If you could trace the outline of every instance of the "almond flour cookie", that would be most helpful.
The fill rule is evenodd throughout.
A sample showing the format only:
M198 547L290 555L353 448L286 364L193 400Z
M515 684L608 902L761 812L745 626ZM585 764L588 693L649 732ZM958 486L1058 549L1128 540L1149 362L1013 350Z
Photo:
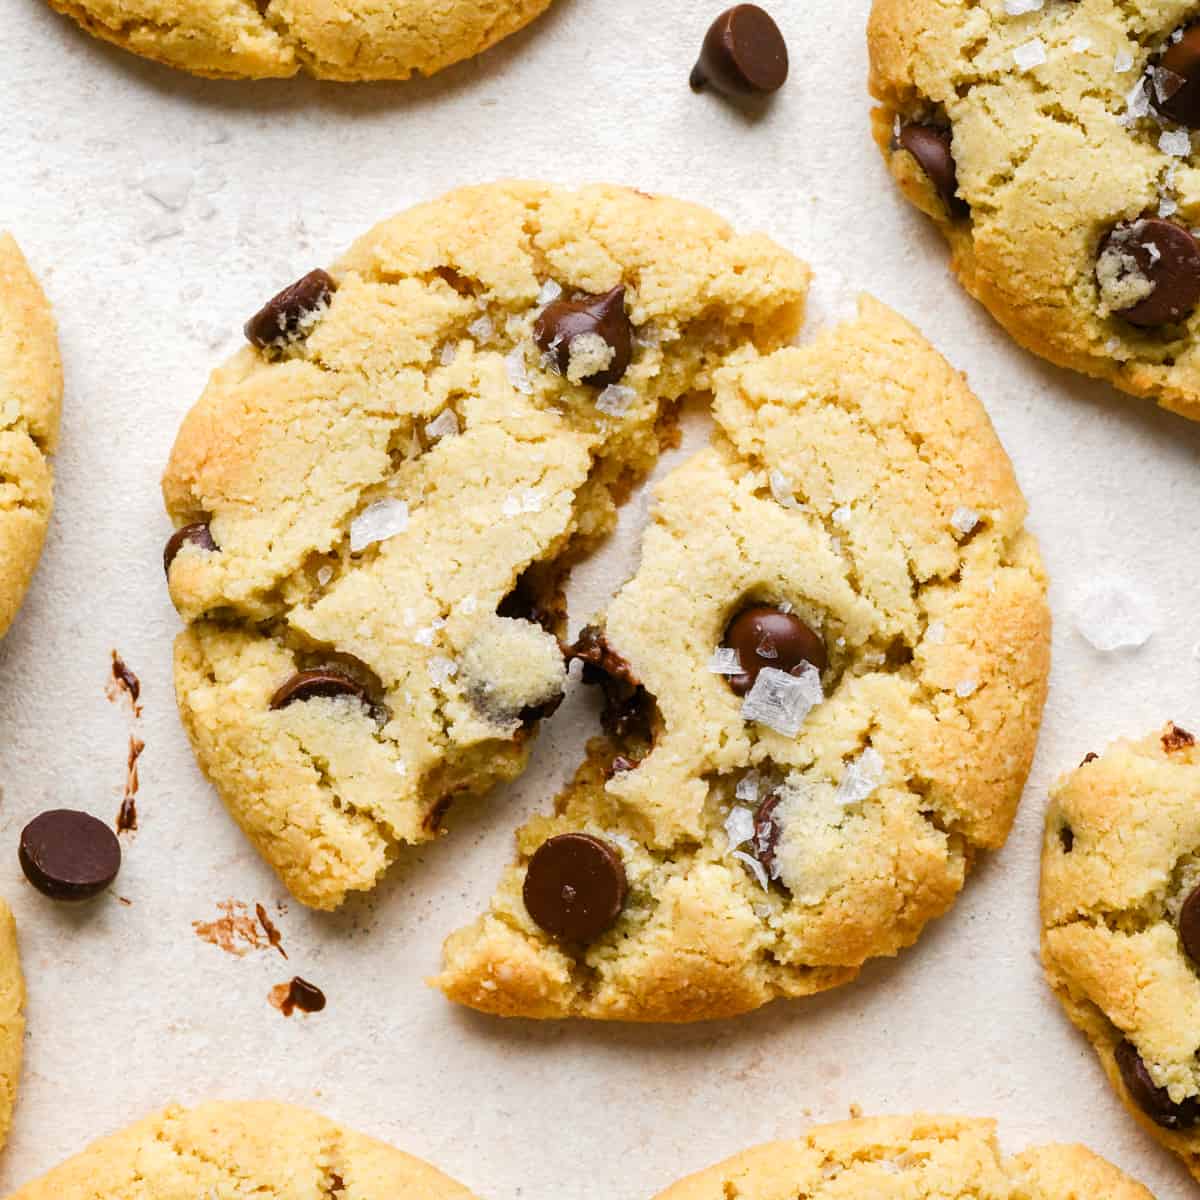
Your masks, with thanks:
M813 1129L800 1139L759 1146L679 1182L659 1195L658 1200L845 1200L1081 1200L1153 1200L1151 1192L1081 1145L1051 1145L1038 1147L1008 1159L1001 1154L993 1121L931 1116L860 1119Z
M0 900L0 1147L6 1142L11 1125L23 1058L25 989L19 954L15 922L7 904Z
M801 321L808 269L761 235L741 236L705 209L607 186L571 192L528 182L462 190L385 222L360 240L331 272L314 271L275 298L246 325L250 344L216 373L179 433L162 486L176 529L165 554L171 596L188 625L176 644L176 683L180 711L200 763L243 828L294 894L310 906L333 909L352 891L372 888L401 844L431 840L454 797L481 794L524 767L532 728L559 702L566 672L561 582L572 561L611 529L617 503L654 462L680 396L711 389L713 371L737 355L770 351L792 338Z
M1200 419L1200 246L1192 232L1200 223L1200 178L1193 153L1192 131L1200 127L1200 28L1194 3L1184 0L1129 4L1110 0L874 0L869 30L875 137L905 196L936 221L951 245L951 264L965 286L1024 347L1058 364L1098 377L1194 419Z
M1200 878L1200 754L1191 733L1169 724L1163 731L1139 741L1119 741L1060 780L1050 796L1043 853L1041 894L1043 958L1048 979L1072 1020L1091 1041L1114 1088L1142 1125L1200 1178Z
M810 346L761 355L748 349L715 374L716 443L666 477L644 541L639 571L572 651L606 695L605 731L551 816L536 817L518 834L518 854L484 918L449 938L438 984L455 1001L501 1015L667 1021L720 1018L848 982L870 957L896 954L952 904L978 851L1004 844L1031 760L1047 686L1049 619L1041 564L1011 467L984 411L963 380L911 326L876 301L863 299L857 320L828 332Z
M55 324L48 302L11 235L0 233L0 637L9 629L30 582L42 550L52 506L53 479L49 457L56 448L63 383Z
M244 1103L214 1102L189 1110L170 1108L94 1145L37 1180L12 1193L9 1200L237 1200L250 1196L267 1200L373 1200L401 1196L432 1200L472 1200L470 1192L426 1163L302 1109L270 1102Z
M416 74L429 75L480 53L526 25L550 6L551 0L392 0L382 4L325 0L49 0L55 9L75 19L87 32L147 58L203 76L252 78L285 77L304 71L319 78L344 81L401 80Z

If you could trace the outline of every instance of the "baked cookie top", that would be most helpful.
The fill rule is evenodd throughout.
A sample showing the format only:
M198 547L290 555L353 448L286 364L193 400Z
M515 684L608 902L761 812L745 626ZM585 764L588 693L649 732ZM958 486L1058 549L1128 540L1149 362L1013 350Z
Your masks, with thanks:
M53 478L49 457L56 449L63 384L55 323L47 300L12 236L0 232L0 637L8 630L26 592L42 550L52 506Z
M379 5L359 0L256 0L252 3L229 0L49 0L55 9L75 19L87 32L147 58L203 76L255 78L288 77L304 71L316 77L341 81L400 80L416 74L429 75L480 53L526 25L550 6L551 0L392 0Z
M92 1146L43 1176L12 1193L8 1200L230 1200L251 1195L269 1200L378 1200L392 1196L418 1196L423 1200L471 1200L471 1192L426 1163L305 1110L272 1102L214 1102L189 1110L172 1107Z
M1049 620L1042 567L1012 468L981 406L958 373L902 318L867 297L857 318L807 345L763 355L748 350L715 376L716 442L664 479L644 539L639 569L573 651L607 694L606 729L552 815L535 817L518 835L518 853L486 915L448 940L438 985L455 1001L502 1015L672 1021L718 1018L845 983L873 956L896 954L951 905L977 852L1005 842L1036 742L1049 665Z
M997 1143L994 1122L953 1117L917 1116L860 1119L813 1129L800 1139L762 1145L685 1179L661 1193L657 1200L788 1200L798 1196L816 1200L960 1200L1152 1200L1151 1193L1108 1162L1080 1145L1048 1145L1005 1159Z
M248 323L249 345L217 372L181 429L162 483L167 507L178 528L167 549L170 595L189 625L177 642L176 679L180 710L200 761L237 819L299 900L326 909L373 885L400 844L435 837L448 803L519 772L533 725L557 704L565 678L562 578L570 563L612 528L616 504L655 460L680 396L711 389L713 372L738 353L771 350L791 339L800 324L809 275L803 264L760 235L743 236L698 206L606 186L571 192L529 182L462 190L383 223L359 241L329 275L313 271Z
M1200 875L1200 753L1191 734L1172 724L1145 739L1119 741L1060 780L1050 796L1042 861L1041 898L1043 958L1048 979L1072 1020L1091 1040L1115 1089L1144 1126L1200 1176Z
M1191 418L1200 418L1200 249L1190 230L1200 224L1200 177L1193 159L1191 130L1200 126L1200 27L1192 28L1196 5L1185 0L1130 3L1060 0L874 0L869 29L872 92L882 105L874 114L874 135L906 197L935 219L950 242L953 267L964 284L1024 347L1055 362L1103 379Z

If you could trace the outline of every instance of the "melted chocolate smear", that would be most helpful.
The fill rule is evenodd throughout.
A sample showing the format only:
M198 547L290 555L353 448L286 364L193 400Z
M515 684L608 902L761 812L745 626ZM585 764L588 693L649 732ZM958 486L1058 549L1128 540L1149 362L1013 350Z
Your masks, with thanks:
M136 800L139 784L138 760L145 748L145 743L135 734L130 733L125 790L116 823L117 833L132 832L138 829L138 817Z
M604 729L609 735L620 740L631 739L653 743L656 703L634 674L629 663L613 650L598 627L588 626L582 630L575 644L568 651L568 659L579 659L583 664L583 683L601 687L605 700L601 721Z
M119 653L113 649L112 654L112 676L117 689L128 696L132 710L135 716L141 716L140 696L141 686L138 676L128 667Z
M278 951L283 958L287 959L288 955L282 946L280 932L268 916L264 906L260 903L256 903L255 908L258 921L267 937L269 945Z
M289 982L280 984L273 988L269 997L269 1002L286 1017L290 1017L297 1009L305 1013L315 1013L323 1010L327 1003L325 995L319 988L297 976Z
M192 923L197 936L224 951L237 957L242 957L250 950L269 948L270 943L264 941L256 919L250 916L247 906L242 902L227 900L216 905L223 915L213 921Z

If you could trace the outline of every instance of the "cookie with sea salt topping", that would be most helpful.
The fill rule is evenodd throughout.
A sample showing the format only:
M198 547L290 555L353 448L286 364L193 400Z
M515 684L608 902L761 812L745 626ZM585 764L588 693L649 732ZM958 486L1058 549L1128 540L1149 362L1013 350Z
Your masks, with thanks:
M904 195L935 220L951 247L951 265L968 291L1026 348L1060 365L1103 379L1192 419L1200 419L1200 183L1193 143L1200 121L1200 27L1192 4L1121 5L1060 0L874 0L868 32L876 139Z
M1070 1017L1092 1043L1111 1082L1126 1106L1155 1139L1180 1157L1200 1179L1200 859L1200 751L1191 732L1172 724L1144 739L1118 741L1099 755L1092 754L1055 786L1047 813L1041 875L1042 954L1048 979Z
M761 235L741 235L701 207L608 186L569 191L529 182L461 190L383 223L360 240L332 271L314 270L273 298L247 322L248 346L217 372L180 430L164 479L164 499L176 527L164 554L171 596L188 625L176 644L178 706L200 762L238 822L300 901L324 909L374 885L400 846L437 837L448 805L519 773L535 726L559 702L566 674L562 580L570 565L611 529L617 504L654 463L680 397L710 389L714 372L736 356L773 350L791 339L800 324L809 275L806 266Z
M757 1146L677 1183L658 1196L657 1200L775 1200L800 1196L808 1200L951 1200L1154 1200L1148 1190L1083 1145L1041 1145L1007 1159L998 1145L994 1121L920 1115L911 1117L867 1118L814 1128L799 1138Z
M45 295L11 235L0 233L0 479L2 483L0 511L0 637L8 630L25 595L41 553L52 508L53 480L51 458L57 444L63 384L55 322Z
M172 1107L101 1141L8 1196L8 1200L201 1200L238 1200L249 1195L269 1200L313 1200L335 1197L339 1200L380 1200L384 1197L419 1197L423 1200L472 1200L472 1193L425 1162L301 1108L270 1102L213 1102L188 1110Z
M448 939L438 984L452 1000L499 1015L681 1022L734 1015L780 997L810 994L848 982L871 957L895 954L952 905L977 854L1005 842L1033 754L1048 679L1049 621L1041 563L1011 466L982 408L963 380L909 324L874 300L863 299L858 317L803 348L741 354L715 374L715 444L672 472L660 485L636 574L573 646L586 681L603 688L605 732L550 815L534 817L517 835L517 853L485 915Z

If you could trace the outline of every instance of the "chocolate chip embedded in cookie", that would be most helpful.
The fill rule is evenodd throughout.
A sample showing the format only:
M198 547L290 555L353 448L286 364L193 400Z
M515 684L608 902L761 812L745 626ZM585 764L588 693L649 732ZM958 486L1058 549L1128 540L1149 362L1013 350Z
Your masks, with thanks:
M725 632L723 643L737 655L738 673L728 676L730 687L739 695L744 695L752 689L762 670L769 667L792 675L806 664L822 672L828 664L828 656L821 638L794 613L770 606L754 605L743 610L731 621Z
M328 273L319 268L310 272L275 296L246 323L244 331L248 341L260 348L281 347L303 339L311 330L327 307L336 289L336 283Z
M550 838L540 846L531 859L523 887L523 900L530 914L540 927L555 936L574 942L591 942L614 924L625 902L627 883L620 852L608 842L584 833L566 833Z
M604 387L620 382L629 366L632 355L632 328L625 310L626 287L620 285L601 296L586 296L571 300L554 300L538 316L533 325L533 340L547 354L557 370L571 381L595 387Z
M1200 300L1200 245L1189 231L1172 221L1149 217L1119 224L1104 237L1098 255L1096 273L1103 302L1110 310L1131 324L1147 328L1177 323L1186 319Z
M1191 735L1172 723L1162 731L1137 741L1119 741L1060 780L1051 793L1042 858L1042 952L1047 976L1069 1016L1091 1041L1111 1082L1133 1114L1200 1179L1200 889L1200 754Z

